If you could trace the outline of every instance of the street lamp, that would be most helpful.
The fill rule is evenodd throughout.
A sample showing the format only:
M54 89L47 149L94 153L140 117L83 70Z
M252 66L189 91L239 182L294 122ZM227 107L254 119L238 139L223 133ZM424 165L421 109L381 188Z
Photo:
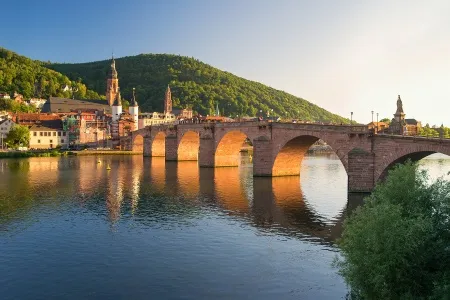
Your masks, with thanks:
M377 111L376 116L377 120L376 118L377 122L376 131L376 133L378 133L378 129L379 123L378 118L379 114Z
M373 124L373 119L374 111L372 110L371 112L372 116L372 126Z
M350 126L352 124L353 114L353 112L351 112L351 119Z

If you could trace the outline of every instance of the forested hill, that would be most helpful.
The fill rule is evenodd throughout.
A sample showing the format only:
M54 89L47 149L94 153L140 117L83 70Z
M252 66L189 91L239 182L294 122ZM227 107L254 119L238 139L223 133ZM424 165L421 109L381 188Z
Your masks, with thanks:
M116 59L116 64L122 96L130 100L132 88L136 88L137 99L142 111L162 111L164 95L168 83L170 85L175 106L182 107L189 106L201 114L212 114L217 103L223 115L257 116L260 110L264 112L273 109L274 115L285 117L292 117L306 120L319 121L348 122L348 120L327 111L303 99L258 83L238 77L230 73L222 71L192 58L174 55L158 54L143 54L135 56L125 57ZM73 80L80 78L89 88L104 95L106 87L106 76L110 68L110 60L76 64L48 64L47 67L66 75Z
M27 99L34 97L41 98L47 98L51 96L67 97L71 97L71 92L67 91L62 91L65 85L73 87L76 91L74 96L79 99L97 99L104 98L97 93L89 90L86 87L81 81L72 81L66 76L45 67L42 62L32 60L24 56L19 55L6 49L0 47L0 92L6 92L10 94L16 92L23 95Z

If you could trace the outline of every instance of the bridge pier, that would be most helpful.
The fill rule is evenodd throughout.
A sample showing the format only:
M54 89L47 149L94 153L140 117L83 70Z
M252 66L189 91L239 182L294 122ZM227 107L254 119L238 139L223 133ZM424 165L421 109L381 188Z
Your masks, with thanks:
M355 148L348 153L348 168L347 172L348 178L348 193L367 193L372 191L375 185L374 173L374 169L375 157L373 152L369 152L359 148Z
M177 136L175 136L169 135L165 137L165 160L168 161L177 161L178 159L178 141Z
M271 141L265 136L261 136L253 140L253 176L272 176L273 156L273 146Z
M152 155L152 141L151 137L144 137L143 152L143 156L146 157L151 157Z
M200 167L214 167L215 157L215 142L213 137L200 137L199 153L198 162Z

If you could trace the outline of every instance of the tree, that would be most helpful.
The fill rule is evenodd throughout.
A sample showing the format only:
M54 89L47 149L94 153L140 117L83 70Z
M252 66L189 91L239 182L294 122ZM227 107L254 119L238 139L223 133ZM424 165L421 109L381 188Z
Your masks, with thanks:
M387 124L390 124L391 120L388 118L384 118L379 121L382 122L383 122Z
M385 182L377 186L371 196L366 199L365 204L346 220L342 237L339 242L343 257L335 262L339 271L351 288L353 295L360 299L450 299L450 182L440 179L430 184L426 171L419 171L416 164L409 162L404 165L399 165L390 172Z
M29 144L30 138L30 134L29 129L25 126L15 124L11 129L7 135L5 141L8 146L12 148L15 148L23 146L28 146Z

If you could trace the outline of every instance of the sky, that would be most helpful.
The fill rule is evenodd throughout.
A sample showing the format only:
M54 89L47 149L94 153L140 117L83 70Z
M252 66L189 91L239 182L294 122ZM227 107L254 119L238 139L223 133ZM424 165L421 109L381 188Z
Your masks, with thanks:
M306 99L334 113L350 118L350 112L354 112L353 119L367 124L379 112L379 118L392 118L395 112L397 96L401 95L406 118L416 118L424 123L450 125L450 1L446 0L379 0L375 1L347 0L317 0L313 1L291 0L114 0L45 1L24 0L2 2L2 20L0 28L0 46L34 59L56 62L84 62L108 59L113 51L116 58L144 53L169 53L193 57L218 68Z

